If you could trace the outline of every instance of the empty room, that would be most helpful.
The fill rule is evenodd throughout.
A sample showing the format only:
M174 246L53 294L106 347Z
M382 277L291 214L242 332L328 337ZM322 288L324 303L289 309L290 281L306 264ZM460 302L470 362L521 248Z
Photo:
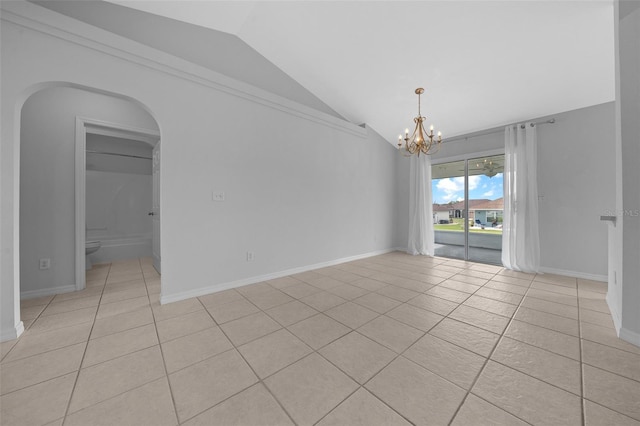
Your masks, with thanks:
M640 418L640 2L628 0L558 1L133 1L9 0L0 2L0 250L0 425L119 425L639 425Z

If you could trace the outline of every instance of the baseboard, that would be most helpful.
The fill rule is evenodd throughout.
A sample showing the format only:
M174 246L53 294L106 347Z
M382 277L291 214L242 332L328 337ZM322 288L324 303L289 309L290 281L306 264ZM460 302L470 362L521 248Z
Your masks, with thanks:
M640 333L637 333L629 330L625 328L621 328L619 333L619 337L624 340L630 343L639 347L640 347Z
M554 268L541 267L540 270L541 273L547 273L565 276L576 278L592 280L593 281L608 282L608 276L604 275L592 274L574 271L558 269Z
M221 291L284 277L291 275L340 264L384 254L404 249L391 248L367 253L304 266L258 276L251 277L230 282L201 287L196 289L169 295L160 295L160 304L166 304Z
M24 331L24 325L22 321L19 321L17 325L14 327L8 330L3 330L0 334L0 342L3 342L17 339Z
M20 293L21 300L30 299L47 296L65 293L76 291L77 289L75 285L68 285L65 286L49 288L25 291Z

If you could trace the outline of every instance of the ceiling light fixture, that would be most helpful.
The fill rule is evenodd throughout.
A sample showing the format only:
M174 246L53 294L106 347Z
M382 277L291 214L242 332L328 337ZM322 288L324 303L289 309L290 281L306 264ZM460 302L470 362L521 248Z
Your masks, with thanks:
M421 116L420 105L420 97L424 92L424 88L418 88L414 91L418 96L418 116L414 118L415 125L415 129L412 135L409 137L409 129L406 129L404 138L400 134L398 141L398 147L401 149L404 141L404 148L408 154L404 156L410 156L414 154L420 155L421 153L429 155L438 151L442 141L441 132L437 132L437 139L434 139L433 125L430 126L430 131L427 133L422 125L426 117Z

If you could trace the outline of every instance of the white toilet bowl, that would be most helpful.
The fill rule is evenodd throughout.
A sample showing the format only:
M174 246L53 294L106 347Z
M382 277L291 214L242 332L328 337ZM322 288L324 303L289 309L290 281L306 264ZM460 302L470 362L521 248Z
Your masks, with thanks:
M86 241L85 246L85 256L86 254L85 263L85 269L88 270L92 268L92 264L89 255L95 253L101 246L101 242L99 241Z

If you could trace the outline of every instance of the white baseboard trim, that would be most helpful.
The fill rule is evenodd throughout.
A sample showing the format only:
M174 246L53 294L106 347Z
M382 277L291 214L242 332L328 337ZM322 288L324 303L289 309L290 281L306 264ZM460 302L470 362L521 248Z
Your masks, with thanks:
M201 287L196 289L169 295L160 295L160 303L165 304L179 301L208 294L274 279L322 268L371 257L388 253L399 250L395 248L391 248L333 260L305 266L290 269L268 274L257 276L247 278L230 282Z
M64 286L26 291L20 293L21 300L31 299L41 297L59 294L71 292L78 290L75 285L68 285Z
M592 274L574 271L558 269L554 268L540 267L540 272L565 276L596 281L604 282L608 282L608 277L605 275Z
M637 333L629 330L623 327L624 328L620 328L619 337L624 340L630 343L640 347L640 333Z
M19 321L17 325L14 327L8 330L3 330L0 334L0 342L3 342L17 339L24 331L24 325L22 321Z

